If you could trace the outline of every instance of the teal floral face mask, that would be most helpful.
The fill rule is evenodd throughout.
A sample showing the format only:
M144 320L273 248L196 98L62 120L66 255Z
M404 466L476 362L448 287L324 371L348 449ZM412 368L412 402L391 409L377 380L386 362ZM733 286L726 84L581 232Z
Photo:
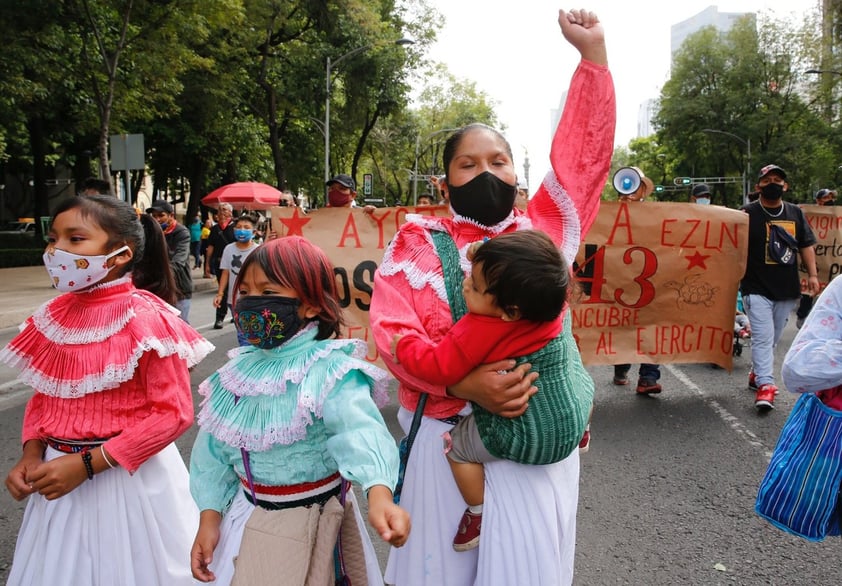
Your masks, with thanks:
M234 315L236 328L249 343L263 349L270 349L275 348L286 342L303 327L304 321L299 315L300 299L275 295L241 296L236 302Z

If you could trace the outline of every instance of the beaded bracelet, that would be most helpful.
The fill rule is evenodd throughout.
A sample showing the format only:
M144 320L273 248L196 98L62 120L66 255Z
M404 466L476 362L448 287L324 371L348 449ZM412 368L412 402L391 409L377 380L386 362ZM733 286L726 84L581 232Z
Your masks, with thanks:
M94 473L92 462L92 455L88 450L84 450L81 454L82 459L85 467L88 479L93 479Z

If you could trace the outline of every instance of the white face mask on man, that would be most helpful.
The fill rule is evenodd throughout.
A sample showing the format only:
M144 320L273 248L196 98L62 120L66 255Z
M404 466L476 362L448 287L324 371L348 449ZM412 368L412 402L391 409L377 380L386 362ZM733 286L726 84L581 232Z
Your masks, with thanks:
M695 203L705 205L709 205L711 201L710 198L703 197L700 197L696 198Z
M44 264L53 282L53 286L61 292L73 292L81 290L96 284L106 277L112 268L108 266L108 259L130 250L128 246L124 246L106 255L79 255L56 248L50 248L43 255Z

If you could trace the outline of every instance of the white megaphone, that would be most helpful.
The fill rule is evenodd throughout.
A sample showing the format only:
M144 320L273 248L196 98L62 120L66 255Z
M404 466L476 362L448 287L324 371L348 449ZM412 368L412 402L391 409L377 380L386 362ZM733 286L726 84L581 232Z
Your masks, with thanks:
M654 184L652 180L645 176L643 172L637 167L630 166L621 168L614 174L612 182L615 189L621 196L628 196L629 199L642 199L651 194L654 190Z

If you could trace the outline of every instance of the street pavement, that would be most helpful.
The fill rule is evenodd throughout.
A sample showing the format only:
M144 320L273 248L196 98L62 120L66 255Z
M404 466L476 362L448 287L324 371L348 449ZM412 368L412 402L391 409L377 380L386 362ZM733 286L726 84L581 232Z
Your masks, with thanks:
M582 454L574 585L781 585L808 584L821 586L839 585L838 538L812 544L781 532L760 519L753 511L756 492L781 428L796 397L782 388L773 412L758 416L746 385L751 351L750 342L730 372L701 364L670 364L662 366L663 393L653 397L637 397L632 387L613 386L611 366L589 367L596 388L590 452ZM16 325L53 294L42 266L25 269L0 269L0 299L5 305L0 317L0 347L14 335ZM226 321L222 330L214 330L212 301L215 284L196 271L193 277L197 287L191 309L191 323L218 348L191 372L196 409L201 399L195 391L199 383L225 362L227 350L237 345L233 325ZM14 371L0 369L0 474L2 478L19 456L20 426L29 389L14 380ZM5 582L25 504L13 501L5 490L0 490L0 583ZM792 318L776 351L775 372L779 373L781 361L796 332ZM397 402L393 396L382 415L396 439L402 435L396 423ZM187 462L196 432L195 425L176 442ZM388 549L376 537L373 541L384 566ZM425 520L413 519L416 527ZM545 584L555 584L550 575Z

